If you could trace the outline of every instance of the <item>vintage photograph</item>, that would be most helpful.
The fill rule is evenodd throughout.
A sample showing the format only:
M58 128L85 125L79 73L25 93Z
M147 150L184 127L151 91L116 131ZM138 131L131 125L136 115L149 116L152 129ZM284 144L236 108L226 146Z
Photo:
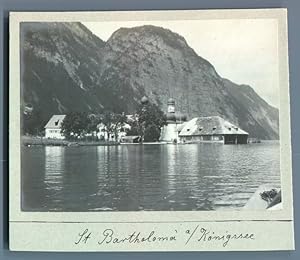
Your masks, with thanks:
M278 21L274 19L236 19L228 19L120 21L20 22L20 81L21 189L21 210L27 212L177 211L274 210L282 209L281 190L279 113L280 109L280 95L278 31Z

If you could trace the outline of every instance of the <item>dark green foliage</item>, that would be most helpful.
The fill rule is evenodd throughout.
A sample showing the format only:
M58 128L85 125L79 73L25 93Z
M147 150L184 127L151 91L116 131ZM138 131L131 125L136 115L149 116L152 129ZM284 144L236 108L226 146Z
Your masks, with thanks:
M87 132L93 132L98 130L98 128L97 127L100 122L100 116L95 114L90 114L86 117L88 118L88 123L86 127Z
M34 113L27 114L23 114L22 118L23 122L23 125L22 134L26 134L35 135L37 136L44 135L44 127L43 127L47 122L42 116L40 112L41 111L34 111Z
M144 141L147 142L155 142L159 141L160 133L161 133L160 128L159 129L156 125L152 124L150 125L149 125L145 128Z
M127 135L130 136L137 136L141 135L141 130L138 123L137 119L134 120L130 122L130 126L131 128L127 131Z
M114 134L115 141L116 140L118 139L118 130L122 127L123 127L127 120L126 116L124 113L120 114L114 113L110 111L105 111L100 117L100 121L105 127L108 136L108 140L110 138L111 134Z
M67 114L62 124L62 128L61 133L69 140L81 138L94 140L93 139L97 138L95 134L99 131L99 124L103 124L107 133L109 139L112 133L114 134L116 141L118 137L118 133L119 129L123 127L125 123L127 118L126 118L125 114L119 114L107 111L100 115L89 114L82 112L72 112Z
M86 113L78 112L72 112L67 114L62 124L62 131L61 129L62 134L67 138L65 139L76 139L80 137L83 137L87 132L88 125L90 124L89 119Z
M155 142L159 140L161 129L165 124L166 126L166 117L164 113L162 112L158 106L149 102L147 103L139 106L136 116L135 120L131 123L131 127L132 127L128 134L129 135L137 135L141 136L143 141L150 142Z

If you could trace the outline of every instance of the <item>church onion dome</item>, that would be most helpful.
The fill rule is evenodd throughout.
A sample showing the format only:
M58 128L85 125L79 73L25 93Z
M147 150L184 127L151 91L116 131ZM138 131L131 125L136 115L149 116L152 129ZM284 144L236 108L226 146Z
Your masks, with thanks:
M175 118L176 116L176 121L180 121L184 122L187 121L187 116L185 114L178 112L180 113L176 113Z
M167 121L179 122L183 122L187 121L187 116L185 114L179 113L167 113Z
M170 105L174 105L175 104L175 100L173 98L169 98L167 104Z
M174 121L175 122L176 121L176 117L175 113L167 113L167 121Z
M143 96L141 100L141 104L145 105L146 104L147 104L149 100L148 99L146 96Z

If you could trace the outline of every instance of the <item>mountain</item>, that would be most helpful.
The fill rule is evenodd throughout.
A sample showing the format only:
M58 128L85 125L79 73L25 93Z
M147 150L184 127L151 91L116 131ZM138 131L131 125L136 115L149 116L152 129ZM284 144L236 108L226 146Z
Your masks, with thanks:
M22 106L24 111L29 107L33 109L30 118L25 117L25 131L33 131L32 127L42 127L52 114L61 114L71 111L87 111L95 113L105 110L112 110L119 112L133 113L144 95L166 112L167 100L172 96L176 101L176 108L190 117L218 115L248 131L251 136L263 139L278 139L278 110L269 105L249 86L236 84L220 76L209 62L199 56L187 43L183 37L167 29L148 25L131 28L121 28L113 33L107 42L103 42L80 23L26 23L21 26L22 65L22 88L24 99Z
M34 109L30 118L24 121L25 125L25 132L32 132L37 127L42 128L49 119L52 114L62 114L70 110L87 111L92 109L99 110L101 106L92 91L100 76L99 72L101 49L105 43L95 36L80 23L21 23L21 30L21 88L24 103L20 104L24 110L29 107Z

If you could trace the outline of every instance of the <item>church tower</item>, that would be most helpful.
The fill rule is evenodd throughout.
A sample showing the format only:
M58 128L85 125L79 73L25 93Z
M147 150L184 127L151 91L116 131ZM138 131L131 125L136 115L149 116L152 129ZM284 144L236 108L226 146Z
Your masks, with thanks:
M178 139L178 130L181 125L186 121L186 116L180 112L176 112L175 105L175 101L173 98L169 98L167 104L167 115L166 113L167 119L167 125L166 125L162 128L161 133L160 141L170 143L177 143Z
M167 107L167 112L170 113L175 113L175 100L173 98L169 98L167 105L168 109Z

